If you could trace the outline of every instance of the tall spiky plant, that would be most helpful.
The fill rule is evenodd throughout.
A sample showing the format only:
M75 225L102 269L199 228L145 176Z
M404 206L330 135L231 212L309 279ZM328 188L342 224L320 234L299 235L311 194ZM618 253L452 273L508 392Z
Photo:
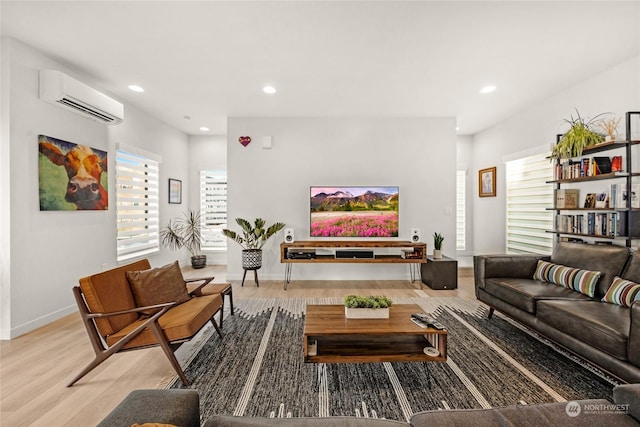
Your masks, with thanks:
M442 234L435 232L433 238L434 236L434 249L439 250L443 249L442 248L442 245L444 240L444 236Z
M201 249L201 219L199 211L189 210L181 217L169 221L160 231L161 244L166 247L172 250L178 250L185 248L189 251L192 256L199 256Z

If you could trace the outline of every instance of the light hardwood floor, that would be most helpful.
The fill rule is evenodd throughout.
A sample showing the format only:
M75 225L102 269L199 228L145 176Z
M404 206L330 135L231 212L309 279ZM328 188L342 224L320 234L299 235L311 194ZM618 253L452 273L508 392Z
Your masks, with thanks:
M10 341L0 341L0 426L94 426L107 414L133 389L155 388L173 373L168 361L160 349L156 348L116 354L95 369L69 389L65 384L85 365L92 359L93 352L78 314L72 314L32 332ZM340 297L351 293L368 294L382 294L393 297L415 296L421 285L405 281L292 281L285 292L282 281L261 281L259 289L252 280L247 280L242 288L239 281L232 281L234 301L244 298ZM457 290L434 291L425 286L421 289L431 297L455 296L474 298L472 269L462 267L459 271L459 285ZM185 269L185 277L212 274L216 276L215 282L225 282L225 267L209 266L204 270Z

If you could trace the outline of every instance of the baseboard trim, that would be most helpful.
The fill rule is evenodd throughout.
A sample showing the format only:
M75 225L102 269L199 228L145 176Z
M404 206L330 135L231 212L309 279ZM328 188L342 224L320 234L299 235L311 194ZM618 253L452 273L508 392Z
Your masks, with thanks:
M78 311L78 307L74 304L35 319L11 329L10 332L10 340L25 334L68 315Z

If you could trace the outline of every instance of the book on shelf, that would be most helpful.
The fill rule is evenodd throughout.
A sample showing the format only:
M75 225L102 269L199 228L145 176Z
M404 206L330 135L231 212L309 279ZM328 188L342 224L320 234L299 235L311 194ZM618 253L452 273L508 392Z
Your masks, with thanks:
M622 160L622 156L613 156L611 160L611 172L621 172L623 171Z
M588 193L585 198L584 207L585 208L595 208L596 194L594 193Z
M557 163L554 170L554 179L559 180L574 179L586 177L591 177L604 174L609 174L615 172L623 172L622 156L615 156L612 158L604 156L595 156L593 157L584 157L579 160L568 159L564 159Z
M593 157L595 164L595 175L608 174L612 172L612 163L610 157Z
M578 198L579 200L579 190L575 189L554 189L555 197L555 207L561 209L574 209L579 207Z
M609 198L607 192L603 192L596 195L595 206L597 208L608 208L609 206Z
M610 204L612 208L626 208L628 200L627 189L626 184L610 184ZM630 208L640 208L640 184L631 184L631 199Z
M627 221L629 212L622 211L620 212L588 212L586 215L582 214L575 215L567 214L557 214L555 220L555 230L560 233L587 235L594 236L613 237L626 237L628 234L628 228ZM640 215L632 215L631 231L631 236L640 236Z

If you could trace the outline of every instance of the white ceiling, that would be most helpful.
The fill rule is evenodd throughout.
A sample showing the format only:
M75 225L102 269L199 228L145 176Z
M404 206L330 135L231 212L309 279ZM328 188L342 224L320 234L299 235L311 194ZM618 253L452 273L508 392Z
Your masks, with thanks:
M473 134L503 120L515 112L640 53L640 1L570 1L566 2L520 1L408 1L324 1L256 1L124 1L1 1L2 35L11 36L50 55L63 64L95 77L103 90L190 134L226 134L226 117L457 117L460 134ZM493 94L481 95L478 90L488 83L499 87ZM264 95L260 89L269 83L278 89L275 95ZM146 88L140 95L126 89L132 82ZM211 132L200 132L199 126L209 126Z

